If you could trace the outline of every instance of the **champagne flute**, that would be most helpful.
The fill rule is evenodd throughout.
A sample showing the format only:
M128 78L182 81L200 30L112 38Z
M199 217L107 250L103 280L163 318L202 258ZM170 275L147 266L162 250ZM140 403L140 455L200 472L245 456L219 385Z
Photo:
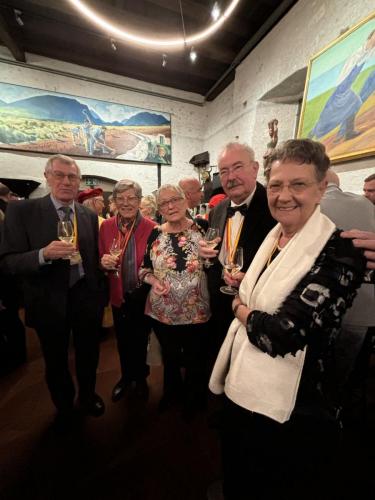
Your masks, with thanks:
M213 249L217 246L218 242L216 239L218 238L219 234L219 229L217 228L209 227L206 232L205 235L204 239L206 243L206 244L209 248ZM205 258L207 259L204 259L204 265L207 269L208 268L213 265L213 264L209 258Z
M71 221L59 221L58 224L57 232L58 238L60 241L64 241L68 243L73 243L74 239L74 229ZM68 260L70 259L70 256L66 256L68 257L63 257L63 259Z
M236 274L242 269L243 265L243 249L240 247L238 247L232 256L229 251L226 257L224 264L224 268L232 277ZM220 291L225 294L232 295L236 295L237 291L233 286L228 285L220 287Z
M122 251L120 242L118 238L114 238L111 245L110 250L110 255L117 258L120 256ZM115 277L119 277L120 276L118 268L115 268L114 271L114 275Z

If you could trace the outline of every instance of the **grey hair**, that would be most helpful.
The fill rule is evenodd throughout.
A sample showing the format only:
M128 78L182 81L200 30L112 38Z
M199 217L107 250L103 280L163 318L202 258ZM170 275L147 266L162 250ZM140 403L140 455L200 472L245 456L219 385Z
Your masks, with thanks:
M157 205L159 206L159 202L160 196L163 191L170 190L174 191L184 199L186 199L185 194L183 190L180 186L176 185L168 184L164 184L157 190L155 196Z
M254 150L246 143L230 142L228 143L227 143L218 156L218 162L219 164L221 158L227 151L236 150L245 151L249 156L250 161L255 161L255 154Z
M72 165L76 167L79 178L81 178L81 172L79 167L75 161L75 160L68 156L60 154L55 154L48 158L47 162L45 166L45 171L44 169L45 174L50 173L52 172L53 164L54 161L57 160L63 163L68 165Z
M115 200L117 196L120 192L121 193L130 189L134 189L136 197L140 199L142 198L142 189L140 185L136 182L129 179L123 179L119 181L118 181L114 187L113 192L113 196Z

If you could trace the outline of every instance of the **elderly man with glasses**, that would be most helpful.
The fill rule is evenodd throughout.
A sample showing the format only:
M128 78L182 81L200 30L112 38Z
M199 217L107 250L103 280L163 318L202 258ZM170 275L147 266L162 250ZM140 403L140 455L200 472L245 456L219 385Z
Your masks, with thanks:
M143 294L144 287L139 287L138 274L144 255L148 238L156 222L143 217L140 211L140 207L142 196L142 189L138 183L128 179L123 179L114 186L113 199L116 206L117 214L113 217L104 221L100 229L99 248L102 267L108 272L110 287L110 295L121 367L121 377L114 387L112 394L112 400L116 402L124 396L128 388L133 389L136 395L147 398L148 394L148 388L146 380L149 373L149 369L146 363L147 344L150 327L148 319L144 314L146 294Z
M24 280L26 319L28 325L34 327L39 337L45 362L47 384L53 401L58 411L56 422L64 427L72 422L75 389L68 364L69 333L73 334L80 409L86 414L98 416L104 413L104 402L95 392L96 375L99 353L100 310L102 274L99 269L98 254L98 219L93 212L75 202L80 184L80 170L74 160L64 155L54 155L48 159L45 169L45 177L51 193L43 198L20 201L9 205L5 222L3 239L0 251L0 266L4 272L22 276ZM58 221L70 222L74 229L74 238L72 242L58 241Z

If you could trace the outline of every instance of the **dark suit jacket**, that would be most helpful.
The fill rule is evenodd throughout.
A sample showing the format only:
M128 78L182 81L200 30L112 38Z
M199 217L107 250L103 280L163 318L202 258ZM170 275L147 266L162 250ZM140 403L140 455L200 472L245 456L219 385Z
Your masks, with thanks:
M26 310L26 321L29 326L50 325L65 320L66 312L66 304L69 287L69 261L60 259L42 266L39 265L39 250L57 238L57 224L59 217L49 195L43 198L21 201L9 204L4 225L3 238L0 249L0 268L8 274L21 275L24 281L25 306ZM76 203L75 207L78 227L78 243L85 275L85 285L82 300L91 300L93 308L97 308L101 295L102 274L99 269L98 248L98 219L96 215L85 207Z
M268 233L276 223L270 214L267 201L266 190L261 184L257 182L256 190L246 213L240 237L238 246L243 248L244 263L242 271L246 272L258 249ZM219 228L220 234L222 239L218 247L219 251L223 242L223 236L227 218L227 209L230 204L230 200L226 199L214 208L209 215L209 226ZM211 297L216 294L220 293L219 288L224 283L221 277L222 273L222 266L217 258L214 263L207 271L208 285Z

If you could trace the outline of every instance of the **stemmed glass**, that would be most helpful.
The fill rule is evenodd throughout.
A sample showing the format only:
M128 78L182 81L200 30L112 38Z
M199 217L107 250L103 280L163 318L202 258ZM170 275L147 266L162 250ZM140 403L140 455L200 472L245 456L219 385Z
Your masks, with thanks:
M64 241L68 243L73 243L74 237L74 229L71 221L59 221L58 224L57 231L57 235L60 241ZM62 259L69 260L71 256L68 256Z
M206 245L210 248L213 249L217 246L218 242L216 239L219 237L219 229L217 228L209 227L206 232L205 235L204 240L206 241ZM203 262L204 262L204 266L207 268L213 265L213 264L209 258L205 258Z
M240 247L238 247L232 256L229 251L226 257L224 264L224 268L232 277L236 274L242 269L243 265L243 249ZM237 290L231 286L224 286L220 287L220 291L225 294L232 295L237 295Z
M121 255L121 251L122 251L120 242L118 238L114 238L111 245L110 250L110 255L117 258ZM115 277L119 277L120 276L118 268L117 268L115 269L114 270L114 275Z

